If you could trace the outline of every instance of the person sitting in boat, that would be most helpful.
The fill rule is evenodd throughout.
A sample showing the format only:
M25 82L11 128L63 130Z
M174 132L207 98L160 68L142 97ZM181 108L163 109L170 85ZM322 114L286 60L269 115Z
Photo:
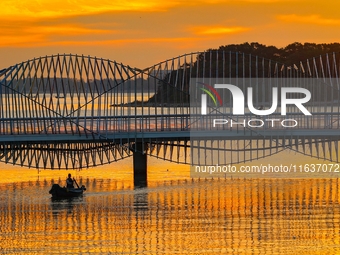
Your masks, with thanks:
M74 188L74 181L71 177L71 175L69 172L68 177L66 180L67 188Z

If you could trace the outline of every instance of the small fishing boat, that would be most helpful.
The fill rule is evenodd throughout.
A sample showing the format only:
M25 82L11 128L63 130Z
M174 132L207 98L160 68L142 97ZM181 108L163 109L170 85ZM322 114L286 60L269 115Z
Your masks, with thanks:
M71 188L61 187L61 186L57 184L53 184L51 189L49 192L52 196L52 198L68 198L77 197L81 196L86 189L84 185L83 184L80 188L78 185L78 188Z

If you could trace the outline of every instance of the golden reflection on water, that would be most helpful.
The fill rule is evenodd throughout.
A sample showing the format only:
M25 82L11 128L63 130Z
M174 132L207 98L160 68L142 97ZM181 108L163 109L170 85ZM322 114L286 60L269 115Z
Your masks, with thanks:
M120 161L105 165L81 170L76 169L70 170L44 170L30 169L26 167L14 166L10 164L5 164L0 161L0 183L9 183L25 181L33 181L38 180L51 179L63 181L67 179L67 174L71 173L73 177L86 179L88 178L112 179L124 181L128 185L133 185L133 172L132 168L133 164L133 159L131 157ZM152 157L148 157L148 185L152 185L160 180L171 180L186 179L190 178L189 166L187 165L172 163Z
M339 193L339 179L220 179L206 180L190 179L188 166L179 165L148 158L148 188L134 190L133 184L132 159L80 171L50 170L37 171L15 166L1 164L0 179L0 254L188 254L340 254ZM86 185L87 191L82 198L72 200L52 201L48 192L53 182L63 184L69 171L80 183ZM293 157L280 155L264 162L291 162Z
M84 197L71 200L52 201L47 193L53 181L44 180L0 185L0 224L0 250L2 254L175 254L334 254L340 254L339 220L340 210L339 179L232 179L159 181L154 183L151 187L135 190L123 180L82 178L79 182L86 185L88 189Z

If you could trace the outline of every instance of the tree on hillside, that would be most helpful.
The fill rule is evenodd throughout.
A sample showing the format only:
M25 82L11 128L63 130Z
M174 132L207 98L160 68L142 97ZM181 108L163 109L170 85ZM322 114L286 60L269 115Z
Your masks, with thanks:
M209 49L202 53L198 54L196 60L191 63L173 71L169 71L159 82L156 94L150 98L148 102L158 104L189 103L189 83L191 77L195 77L218 78L222 77L239 78L256 78L277 77L282 70L291 70L300 68L302 62L327 53L340 52L340 43L323 44L294 42L282 48L278 48L274 46L268 46L255 42L250 43L233 44L221 46L217 49ZM325 67L327 64L325 58L319 61L319 68L323 65ZM312 76L309 72L316 72L311 68L305 72L306 77ZM338 56L336 61L339 65L340 61ZM267 92L259 91L259 93L267 94ZM324 74L333 76L335 74ZM332 72L338 72L336 69ZM326 94L332 94L330 91Z

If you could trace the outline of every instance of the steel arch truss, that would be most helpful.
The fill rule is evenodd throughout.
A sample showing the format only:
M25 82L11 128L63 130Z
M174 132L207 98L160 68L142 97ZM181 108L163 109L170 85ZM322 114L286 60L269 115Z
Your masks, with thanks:
M222 144L217 154L219 163L236 163L254 160L274 154L287 149L294 150L302 154L338 162L338 145L340 137L335 131L326 136L288 136L266 137L258 129L244 128L240 132L250 132L251 136L246 139L234 138L225 138L215 141L211 138L203 139L197 142L190 141L190 131L198 129L198 125L190 116L190 88L192 78L203 78L207 79L220 78L227 82L233 78L317 78L325 85L311 88L313 95L319 96L315 104L308 107L315 112L315 118L311 123L302 118L308 131L328 130L333 131L340 129L339 54L335 53L317 57L288 66L265 58L237 52L207 51L187 54L161 62L145 69L134 68L114 61L89 56L69 55L56 55L37 58L0 70L0 161L35 168L62 169L90 167L110 163L132 155L136 143L142 143L143 152L156 157L180 163L190 163L191 155L190 148L195 148L201 153L215 153L215 143ZM259 104L265 99L257 94L255 101ZM231 96L223 95L224 99Z

